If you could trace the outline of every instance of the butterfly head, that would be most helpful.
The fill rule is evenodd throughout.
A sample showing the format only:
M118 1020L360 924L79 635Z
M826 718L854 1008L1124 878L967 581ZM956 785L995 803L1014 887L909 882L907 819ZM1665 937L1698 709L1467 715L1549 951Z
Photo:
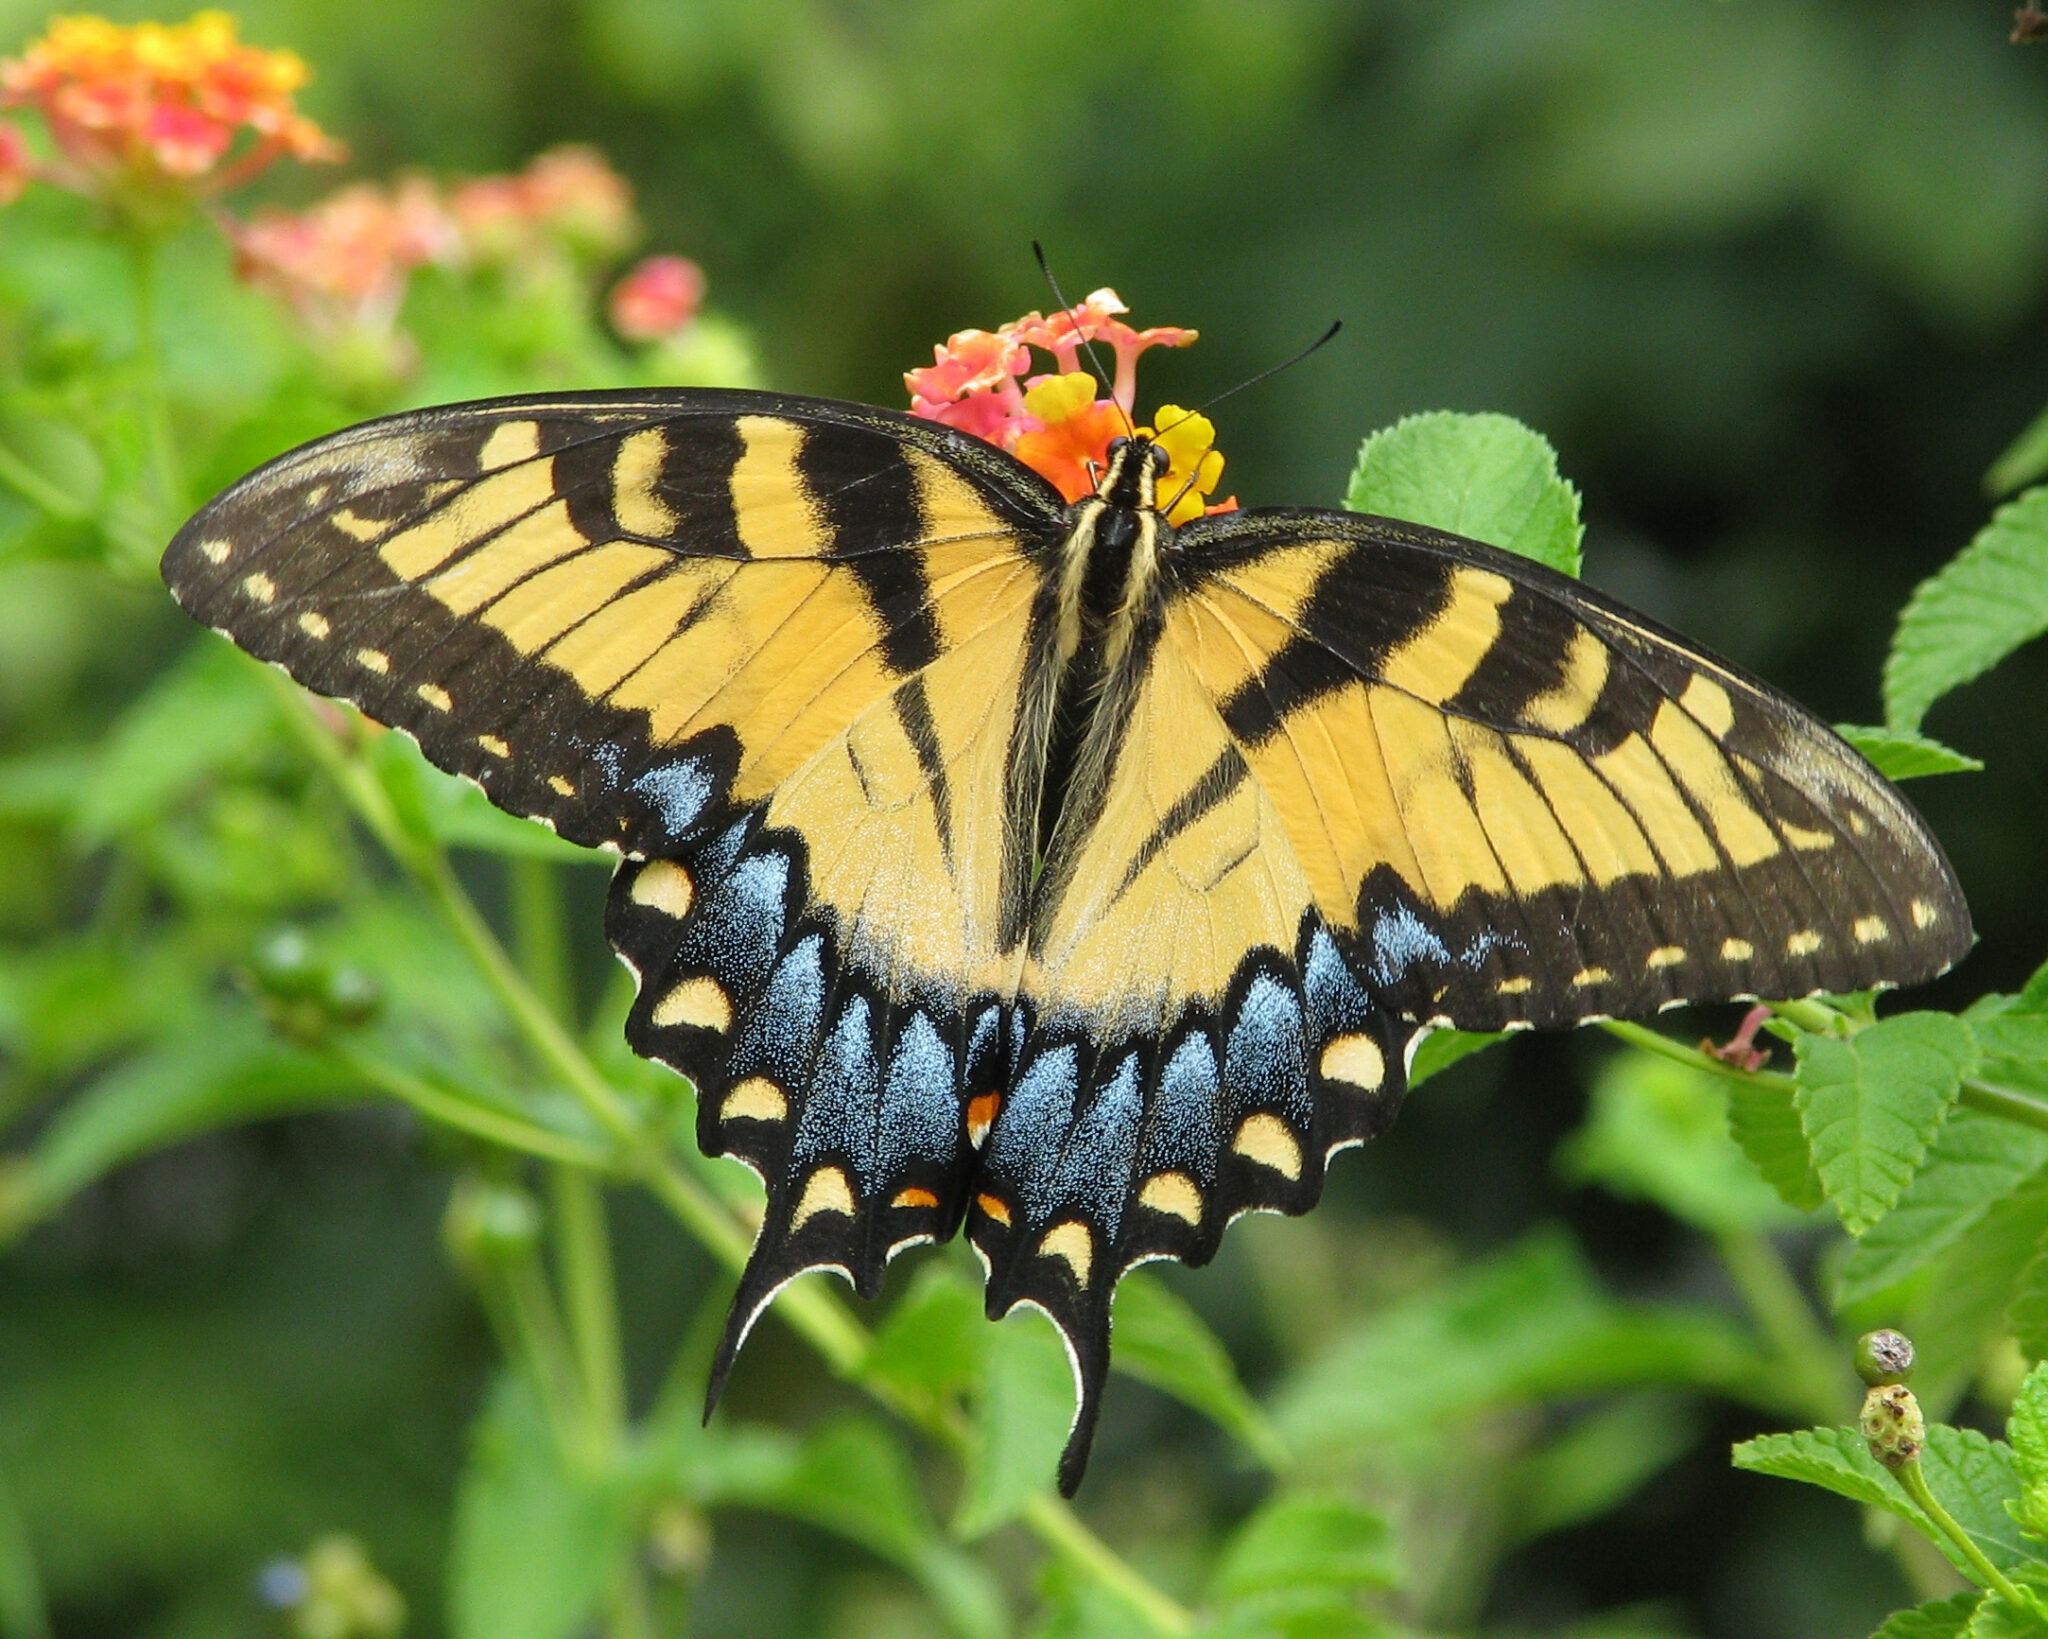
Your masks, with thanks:
M1163 445L1143 433L1115 438L1108 444L1106 464L1097 484L1097 498L1112 507L1147 511L1156 509L1158 485L1171 467L1171 455Z

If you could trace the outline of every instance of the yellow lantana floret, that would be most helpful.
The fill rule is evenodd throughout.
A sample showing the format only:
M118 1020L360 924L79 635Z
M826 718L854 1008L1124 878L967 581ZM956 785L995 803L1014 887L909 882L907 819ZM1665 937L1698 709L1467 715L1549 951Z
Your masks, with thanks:
M1203 515L1224 469L1224 457L1215 447L1215 428L1207 417L1174 405L1162 405L1155 418L1159 430L1143 426L1135 431L1167 451L1171 464L1157 485L1158 502L1170 522L1178 526Z

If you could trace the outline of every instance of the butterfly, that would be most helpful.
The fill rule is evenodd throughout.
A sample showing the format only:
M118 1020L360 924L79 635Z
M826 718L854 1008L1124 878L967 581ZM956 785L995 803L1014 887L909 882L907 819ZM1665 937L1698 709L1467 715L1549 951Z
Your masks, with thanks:
M577 843L619 852L605 932L640 982L627 1040L696 1083L700 1145L759 1173L767 1208L713 1368L712 1396L774 1292L802 1271L828 1266L872 1296L894 1254L962 1228L986 1265L989 1314L1036 1305L1065 1338L1079 1387L1060 1483L1078 1485L1108 1372L1111 1296L1123 1271L1153 1257L1205 1263L1235 1216L1310 1209L1334 1154L1387 1128L1425 1032L1562 1026L1715 999L1850 991L1929 979L1970 947L1969 909L1935 839L1902 796L1821 722L1769 686L1584 585L1481 543L1390 519L1303 508L1242 510L1169 525L1158 492L1167 452L1145 435L1116 442L1095 492L1073 503L1003 450L935 422L851 404L731 389L515 397L404 414L342 431L278 458L215 498L171 542L162 573L187 611L309 686L415 737L433 761Z

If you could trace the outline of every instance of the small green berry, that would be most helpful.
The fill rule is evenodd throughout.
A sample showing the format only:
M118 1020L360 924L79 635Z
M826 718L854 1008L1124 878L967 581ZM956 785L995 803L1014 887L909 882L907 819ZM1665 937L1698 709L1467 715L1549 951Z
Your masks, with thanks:
M1874 1458L1893 1472L1917 1460L1926 1443L1925 1419L1912 1391L1900 1383L1873 1387L1867 1392L1858 1426Z
M276 930L258 946L251 959L251 972L263 990L273 997L284 1000L315 999L327 981L326 966L318 958L310 941L301 929L287 927Z
M538 1244L542 1226L540 1208L531 1195L518 1185L469 1176L459 1181L451 1195L443 1227L445 1244L454 1262L474 1279L528 1254Z
M334 970L326 983L324 1000L327 1010L338 1023L348 1026L358 1026L366 1023L375 1016L382 1003L381 988L373 977L361 969L351 966L343 966Z
M1875 1388L1903 1383L1911 1376L1915 1363L1915 1353L1912 1343L1904 1334L1892 1329L1879 1329L1863 1335L1857 1342L1854 1356L1856 1373L1867 1386Z

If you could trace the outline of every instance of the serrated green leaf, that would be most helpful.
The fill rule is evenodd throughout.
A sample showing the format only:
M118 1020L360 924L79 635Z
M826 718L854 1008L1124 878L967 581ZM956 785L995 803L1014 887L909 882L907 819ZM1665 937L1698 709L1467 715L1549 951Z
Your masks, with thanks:
M1895 781L1956 772L1980 771L1984 766L1981 760L1953 749L1918 732L1836 724L1836 731L1889 780Z
M1342 1593L1393 1586L1398 1574L1390 1529L1382 1517L1343 1497L1284 1492L1272 1498L1239 1527L1226 1544L1208 1590L1210 1599L1221 1606L1256 1601L1275 1594L1294 1595L1319 1589Z
M1801 1032L1796 1044L1799 1111L1821 1185L1852 1234L1863 1234L1892 1208L1914 1176L1978 1055L1968 1026L1950 1014L1923 1012L1895 1016L1845 1038Z
M2020 1272L2007 1307L2007 1323L2022 1354L2031 1362L2048 1361L2048 1247L2037 1251Z
M455 1639L566 1639L589 1630L625 1541L628 1517L617 1491L571 1472L537 1403L521 1381L508 1373L499 1382L472 1433L472 1452L457 1489L449 1563L449 1627Z
M1993 1591L1984 1595L1974 1611L1966 1632L1968 1639L2048 1639L2048 1609L2038 1598L2026 1603L2016 1603Z
M1887 1216L1857 1243L1843 1264L1835 1284L1834 1301L1837 1308L1859 1303L1894 1287L1953 1245L1996 1205L2048 1165L2048 1133L1968 1108L1957 1108L1937 1135L1911 1185Z
M1407 417L1364 441L1345 499L1347 509L1428 525L1512 551L1574 577L1579 573L1581 535L1578 493L1559 474L1554 450L1541 435L1505 415L1433 412Z
M1559 1153L1566 1176L1598 1183L1627 1198L1647 1200L1712 1233L1772 1228L1795 1220L1768 1185L1762 1182L1730 1137L1720 1079L1641 1051L1610 1055L1595 1078L1588 1121Z
M1812 1165L1811 1154L1793 1095L1776 1083L1755 1080L1729 1081L1724 1086L1729 1134L1784 1205L1803 1213L1812 1212L1823 1204L1826 1197Z
M1883 682L1887 724L1895 729L1917 730L1928 708L1944 694L1982 674L2016 648L2048 630L2048 488L2036 488L2000 508L1989 523L1956 558L1917 588L1902 612L1885 666Z
M1285 1463L1286 1452L1258 1406L1246 1391L1226 1350L1192 1308L1153 1274L1136 1269L1122 1279L1115 1296L1113 1368L1143 1381L1194 1408L1234 1435L1271 1467Z
M1995 499L2009 494L2048 473L2048 409L2036 416L1998 457L1985 474L1984 483L1986 494Z
M1464 1059L1507 1039L1506 1033L1463 1032L1445 1029L1429 1031L1417 1048L1407 1076L1407 1085L1410 1091Z
M1870 1639L1958 1639L1967 1632L1970 1616L1983 1596L1979 1590L1971 1589L1944 1599L1932 1601L1894 1614L1872 1635Z
M1926 1534L1961 1569L1968 1571L1967 1562L1874 1459L1858 1431L1849 1428L1827 1427L1763 1436L1736 1446L1731 1459L1738 1468L1818 1485L1857 1502L1892 1513ZM1989 1560L2006 1569L2028 1556L2005 1505L2020 1491L2009 1449L1975 1431L1933 1423L1920 1462L1930 1490Z
M1921 1465L1931 1491L1992 1562L2007 1570L2030 1558L2030 1551L2008 1508L2022 1493L2012 1450L2003 1442L1991 1440L1978 1430L1931 1423Z
M1074 1382L1065 1351L1051 1322L1035 1311L1013 1311L990 1334L972 1410L977 1437L969 1452L954 1530L963 1537L975 1538L1014 1518L1032 1496L1049 1487L1074 1414Z

